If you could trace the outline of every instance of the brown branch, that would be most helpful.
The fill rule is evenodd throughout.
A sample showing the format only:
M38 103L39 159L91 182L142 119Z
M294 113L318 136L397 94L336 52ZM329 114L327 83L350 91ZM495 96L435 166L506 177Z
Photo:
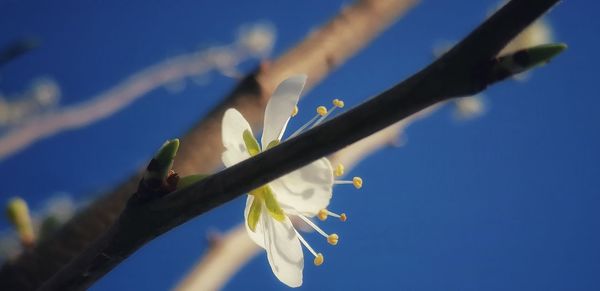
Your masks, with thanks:
M341 13L274 62L267 68L247 77L223 102L190 130L182 140L182 145L174 168L183 174L211 172L220 165L220 154L222 150L220 124L223 112L226 108L234 107L241 111L252 124L255 129L259 128L263 118L263 112L271 92L279 81L296 72L306 73L312 77L307 89L315 85L337 66L341 64L368 43L392 22L414 5L417 0L390 1L370 0L361 0L343 9ZM5 264L0 271L0 290L28 290L37 289L41 284L93 242L113 224L123 209L127 200L136 190L142 174L135 174L112 192L103 196L69 222L53 237L41 242L33 251L25 253L16 260Z
M174 290L178 291L209 290L220 290L239 269L258 253L261 248L249 238L243 223L229 230L226 235L216 241L193 269Z
M455 97L475 94L499 80L496 56L505 45L532 22L555 4L559 0L513 0L492 16L444 56L415 75L357 107L327 122L264 152L204 179L188 187L161 197L139 200L148 194L141 192L133 196L117 222L101 237L42 286L40 290L79 290L88 287L149 241L179 225L236 198L245 193L320 158L343 148L435 103ZM507 71L503 71L500 77L508 77Z

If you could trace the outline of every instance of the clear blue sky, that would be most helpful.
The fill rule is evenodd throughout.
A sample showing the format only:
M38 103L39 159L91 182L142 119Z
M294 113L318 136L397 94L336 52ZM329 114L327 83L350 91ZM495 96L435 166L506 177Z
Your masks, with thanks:
M600 21L595 13L600 9L598 2L566 0L549 14L556 40L568 43L569 49L548 67L536 70L527 83L505 82L487 90L488 114L470 122L454 122L448 108L408 128L406 147L382 150L354 170L365 179L365 187L358 192L343 188L336 192L333 208L345 210L351 218L344 224L326 222L325 227L340 234L342 242L333 248L309 235L309 240L326 254L326 264L318 268L307 262L303 289L360 290L600 290L600 180L596 176L600 171L600 102L597 85ZM42 40L41 48L0 69L0 90L6 93L21 91L37 76L51 76L63 88L62 104L74 104L102 91L135 71L173 55L213 44L232 42L239 24L269 19L279 32L274 55L284 52L312 29L334 15L346 1L125 1L72 0L64 1L0 0L0 46L22 36L35 35ZM0 199L19 194L36 206L55 192L67 192L81 200L103 192L141 166L165 139L180 136L194 121L210 109L236 82L231 79L216 76L208 86L189 85L182 93L172 94L160 88L111 118L79 130L65 132L42 141L0 163ZM343 97L351 106L405 78L431 61L431 49L435 43L459 39L480 22L496 1L454 1L426 0L308 95L300 106L310 108L334 97ZM172 286L204 251L206 234L210 229L226 230L243 220L243 200L238 199L153 241L96 284L93 290L164 290ZM274 278L262 253L226 285L228 290L276 290L287 289ZM154 117L160 116L151 129L147 126ZM244 69L250 69L255 63L245 63Z

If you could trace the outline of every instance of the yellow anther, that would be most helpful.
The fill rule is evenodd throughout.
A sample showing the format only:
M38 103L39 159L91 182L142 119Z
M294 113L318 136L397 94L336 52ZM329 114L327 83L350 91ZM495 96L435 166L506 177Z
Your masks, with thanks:
M334 99L333 101L333 105L339 108L343 108L345 104L343 103L345 102L339 99Z
M327 237L327 239L328 243L332 245L337 245L339 241L339 236L336 234L332 234Z
M327 113L328 112L326 107L322 106L318 106L320 107L317 107L317 113L321 116L325 116Z
M344 167L341 163L337 165L334 171L334 175L337 177L339 177L343 175L344 173L345 168Z
M362 188L363 184L363 182L362 178L358 177L354 177L352 181L353 184L356 189L358 189Z
M323 257L322 253L318 253L314 260L314 264L317 266L318 266L322 265L324 261L324 257Z
M318 213L318 217L321 221L325 221L326 220L328 216L328 212L327 209L321 209Z
M347 215L344 213L340 214L340 218L339 216L340 221L345 222L347 219Z
M297 106L294 106L293 111L292 109L291 117L292 117L296 116L299 110Z

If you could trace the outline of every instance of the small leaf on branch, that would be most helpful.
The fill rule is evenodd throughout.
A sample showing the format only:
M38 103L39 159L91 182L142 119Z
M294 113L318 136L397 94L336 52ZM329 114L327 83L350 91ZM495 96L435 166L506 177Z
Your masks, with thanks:
M502 80L513 75L519 74L538 66L544 65L567 48L567 45L563 43L554 43L552 44L548 44L540 45L516 51L516 52L500 56L494 62L492 70L493 80Z

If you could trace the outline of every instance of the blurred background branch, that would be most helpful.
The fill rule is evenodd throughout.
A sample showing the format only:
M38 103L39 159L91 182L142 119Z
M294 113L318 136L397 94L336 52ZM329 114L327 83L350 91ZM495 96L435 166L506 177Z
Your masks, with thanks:
M39 41L34 38L24 38L15 41L11 43L0 49L0 67L4 66L4 65L33 50L39 46Z
M252 123L253 128L258 129L263 117L264 108L272 90L279 81L294 73L302 72L310 75L310 82L305 90L312 88L330 72L366 45L385 28L415 4L416 0L394 1L361 0L345 8L329 22L319 29L315 30L304 40L270 65L264 66L256 73L246 77L234 91L219 105L194 126L183 139L174 168L183 175L201 172L211 172L220 165L220 154L222 150L220 131L221 114L226 108L235 107ZM24 253L13 261L5 263L0 270L0 289L13 290L28 290L35 289L76 256L111 226L122 210L127 200L137 187L142 174L138 174L131 177L112 191L101 197L77 215L53 236L41 242L32 250Z

